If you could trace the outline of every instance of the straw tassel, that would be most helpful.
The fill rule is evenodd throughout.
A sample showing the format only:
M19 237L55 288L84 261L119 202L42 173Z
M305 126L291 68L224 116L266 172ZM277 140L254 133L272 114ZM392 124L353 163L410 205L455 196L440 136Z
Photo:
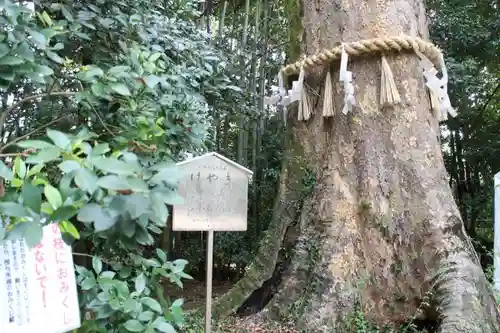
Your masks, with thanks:
M301 100L299 101L298 112L298 120L301 121L308 121L311 115L312 114L308 96L307 97L307 92L305 88L303 87L301 96Z
M438 96L431 90L427 90L429 91L430 103L432 113L435 119L437 119L438 122L444 120L440 109L440 104ZM446 118L446 112L444 115L444 118Z
M328 69L325 81L324 89L325 89L324 93L323 110L323 114L322 112L323 117L332 117L334 114L333 93L333 88L331 74L329 68Z
M385 56L382 56L381 61L381 84L380 103L382 107L393 106L400 103L401 99L395 83L394 76Z

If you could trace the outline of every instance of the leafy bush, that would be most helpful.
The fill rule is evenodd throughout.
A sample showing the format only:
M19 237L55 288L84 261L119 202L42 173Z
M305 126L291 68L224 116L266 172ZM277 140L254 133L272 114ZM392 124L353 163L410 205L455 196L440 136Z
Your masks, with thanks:
M182 201L176 193L178 173L172 165L186 152L201 152L206 145L212 105L224 95L225 99L238 99L240 92L231 82L222 56L206 42L206 38L189 19L199 14L194 10L196 1L128 2L109 0L67 2L37 1L34 12L15 1L0 1L0 100L3 113L0 117L0 130L4 143L0 148L0 176L5 181L1 188L0 215L8 224L0 229L0 241L22 239L30 246L40 243L45 225L57 223L66 242L90 245L82 255L93 256L92 267L77 266L81 308L86 320L79 332L173 332L183 324L182 300L170 301L164 294L163 281L183 287L181 280L191 278L183 271L188 262L181 259L170 262L163 251L145 251L145 247L153 245L165 226L168 215L168 206Z

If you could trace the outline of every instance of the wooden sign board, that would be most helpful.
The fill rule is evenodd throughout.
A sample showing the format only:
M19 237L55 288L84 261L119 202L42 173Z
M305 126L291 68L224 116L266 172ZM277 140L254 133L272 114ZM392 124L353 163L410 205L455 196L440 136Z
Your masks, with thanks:
M0 333L29 333L33 332L54 333L61 333L70 331L80 327L80 316L73 262L71 247L65 244L61 237L59 227L55 224L44 227L42 243L30 250L22 240L6 240L0 243Z
M173 221L172 230L177 231L245 231L247 226L248 184L253 172L217 153L212 152L177 164L183 175L180 181L178 192L180 196L184 198L184 204L175 205L173 211Z

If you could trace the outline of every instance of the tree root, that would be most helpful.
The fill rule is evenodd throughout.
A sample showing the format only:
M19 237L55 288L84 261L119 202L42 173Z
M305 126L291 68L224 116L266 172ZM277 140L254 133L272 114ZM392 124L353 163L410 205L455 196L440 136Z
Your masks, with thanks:
M261 241L258 253L247 269L245 276L238 281L233 288L215 301L213 307L213 318L222 318L232 314L244 304L254 291L262 287L264 283L272 277L278 261L278 255L289 227L293 225L301 211L303 199L303 191L297 191L297 185L300 185L300 176L298 179L295 174L293 177L283 177L275 206L273 218ZM293 184L288 184L288 179L293 179ZM281 175L288 175L286 171Z
M444 268L434 280L435 299L434 300L436 310L440 324L437 332L442 333L454 332L481 333L489 333L500 332L498 313L494 306L490 306L495 303L491 295L488 291L489 286L484 278L479 265L471 261L470 256L465 253L459 253L454 255L450 255L441 263ZM497 319L495 322L493 318Z

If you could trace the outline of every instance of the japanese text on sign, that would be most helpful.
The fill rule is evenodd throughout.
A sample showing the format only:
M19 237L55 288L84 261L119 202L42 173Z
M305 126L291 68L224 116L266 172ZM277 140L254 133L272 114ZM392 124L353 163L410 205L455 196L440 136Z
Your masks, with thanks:
M173 230L198 231L206 230L223 231L246 231L247 219L247 197L249 176L251 172L231 162L214 155L208 155L183 163L181 170L184 176L181 181L178 194L184 198L184 204L174 206Z
M29 250L23 241L4 241L0 250L0 333L22 333L27 332L60 333L70 331L80 326L80 319L71 248L63 242L59 229L55 223L45 227L42 243Z

